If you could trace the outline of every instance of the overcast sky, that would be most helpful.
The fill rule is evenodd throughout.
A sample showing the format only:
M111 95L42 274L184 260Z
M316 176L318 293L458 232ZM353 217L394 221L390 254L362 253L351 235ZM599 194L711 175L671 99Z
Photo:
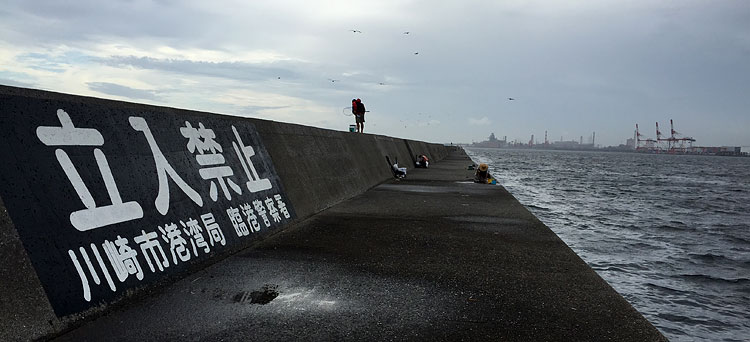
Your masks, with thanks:
M750 145L750 0L616 1L520 1L390 1L262 1L94 0L84 1L4 0L0 10L0 84L303 124L345 131L354 119L342 114L353 98L361 98L371 112L366 115L366 132L438 142L468 142L485 140L490 133L527 142L532 134L541 142L547 129L550 140L589 140L595 130L597 145L617 145L632 137L636 122L644 135L653 138L656 120L667 133L670 119L674 119L676 131L697 139L696 146Z

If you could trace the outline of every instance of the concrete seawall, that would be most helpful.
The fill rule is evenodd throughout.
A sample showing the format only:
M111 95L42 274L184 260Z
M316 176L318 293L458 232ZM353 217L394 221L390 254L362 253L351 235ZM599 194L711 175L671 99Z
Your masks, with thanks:
M63 341L98 340L455 340L563 341L663 341L664 337L550 230L501 186L472 183L471 161L461 149L391 137L326 130L296 125L0 86L0 205L0 313L0 340L58 339ZM414 154L427 154L433 162L429 169L411 169L405 180L393 180L385 155L409 168Z
M414 169L401 181L388 181L308 218L254 246L172 284L152 296L136 300L58 338L62 341L101 340L189 340L330 341L334 340L507 341L661 341L667 340L553 233L501 187L470 182L472 172L465 168L472 161L459 149L427 169Z
M111 305L121 306L226 257L335 204L355 196L392 177L385 155L411 169L414 154L425 154L435 162L447 156L447 149L442 145L369 134L356 134L277 122L137 104L12 87L0 86L0 116L3 146L0 194L0 278L3 286L0 295L0 340L23 340L50 337L110 310ZM209 174L207 165L220 159L207 159L210 146L198 124L205 124L222 148L222 168L211 168L224 174ZM195 133L199 146L190 151L190 133ZM185 236L196 227L202 239ZM219 135L236 136L238 141L219 140ZM132 215L109 223L113 215ZM189 225L200 216L204 224ZM266 211L268 221L263 222L260 211ZM89 215L76 221L75 213ZM240 157L229 160L235 150ZM187 169L201 170L189 175ZM162 247L154 248L160 237ZM81 141L80 136L94 137Z

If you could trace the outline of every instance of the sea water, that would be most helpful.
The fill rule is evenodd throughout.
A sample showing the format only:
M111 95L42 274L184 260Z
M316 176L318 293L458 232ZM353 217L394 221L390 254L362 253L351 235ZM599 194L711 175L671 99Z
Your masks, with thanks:
M666 336L673 341L750 341L750 158L603 152L548 151L523 149L492 149L466 148L467 152L476 163L489 163L491 174L523 204L559 236L600 275Z

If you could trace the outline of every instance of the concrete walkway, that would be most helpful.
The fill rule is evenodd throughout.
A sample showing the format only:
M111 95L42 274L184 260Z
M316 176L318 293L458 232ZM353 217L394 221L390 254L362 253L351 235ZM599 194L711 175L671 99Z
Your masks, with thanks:
M239 253L100 318L62 336L59 340L310 340L430 340L555 341L658 341L666 339L555 235L500 186L471 183L470 159L460 150L428 169L411 170L404 180L384 183L361 195L337 205L261 242L255 247Z

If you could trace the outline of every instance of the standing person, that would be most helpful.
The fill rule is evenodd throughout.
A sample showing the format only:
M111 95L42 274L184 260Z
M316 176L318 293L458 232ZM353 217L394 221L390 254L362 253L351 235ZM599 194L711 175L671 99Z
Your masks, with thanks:
M364 122L365 122L364 118L365 112L366 112L365 107L361 100L362 99L357 98L355 101L356 105L353 105L353 111L355 107L356 108L355 117L355 119L357 127L357 132L362 133L363 133L364 129Z
M357 128L356 130L357 133L359 130L359 125L357 121L357 104L356 99L353 98L352 100L352 104L351 108L352 114L355 118L355 123ZM351 126L350 125L350 130L351 130ZM352 131L352 132L356 132L354 131Z

